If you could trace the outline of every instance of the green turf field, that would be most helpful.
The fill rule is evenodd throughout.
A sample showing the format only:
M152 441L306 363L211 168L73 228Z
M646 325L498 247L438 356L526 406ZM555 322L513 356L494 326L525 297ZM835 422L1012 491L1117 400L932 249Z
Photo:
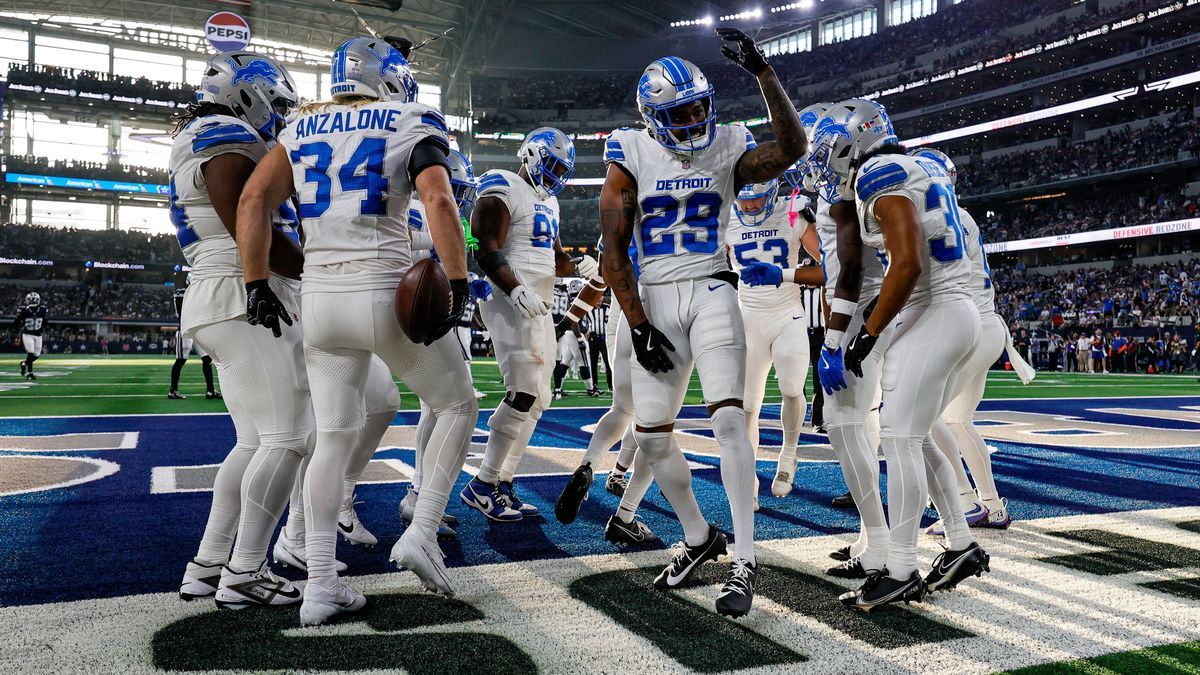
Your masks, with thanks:
M35 416L100 414L224 412L223 402L204 400L204 385L199 358L192 358L184 368L180 388L187 401L166 399L172 356L131 356L55 355L43 357L35 365L40 378L32 384L19 377L20 358L13 356L0 357L0 416ZM1200 395L1200 382L1195 375L1105 375L1042 373L1034 383L1023 386L1013 373L994 372L989 375L986 398L1050 398L1189 395ZM494 359L479 359L471 366L477 387L486 394L480 405L484 408L494 407L502 398L504 389ZM587 398L581 381L568 379L565 385L569 397L554 402L554 406L607 406L611 398ZM686 403L702 403L698 378L693 374ZM779 394L773 379L768 382L766 403L778 403ZM402 397L405 409L417 408L416 399L410 395Z

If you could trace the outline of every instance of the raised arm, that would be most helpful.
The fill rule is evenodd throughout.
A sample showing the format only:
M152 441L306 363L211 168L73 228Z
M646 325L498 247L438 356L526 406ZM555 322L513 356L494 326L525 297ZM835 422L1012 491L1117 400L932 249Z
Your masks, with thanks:
M737 49L727 45L722 45L722 54L756 77L766 104L775 140L764 143L743 154L736 167L735 180L738 186L770 180L780 176L803 156L807 149L807 139L794 106L774 71L767 62L761 49L742 30L727 28L717 28L719 37L736 45Z

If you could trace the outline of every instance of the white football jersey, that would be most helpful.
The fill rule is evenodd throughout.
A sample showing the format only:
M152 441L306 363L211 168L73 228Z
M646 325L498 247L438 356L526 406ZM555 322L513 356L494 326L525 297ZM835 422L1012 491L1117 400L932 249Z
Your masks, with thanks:
M355 289L393 288L412 263L408 222L410 198L414 188L407 170L413 147L428 138L449 150L448 132L443 115L433 107L415 103L380 101L360 106L330 104L297 117L280 135L279 142L286 148L291 162L295 187L299 197L299 215L305 231L305 284L335 285ZM335 269L328 266L347 264Z
M732 207L738 190L735 180L736 167L741 155L756 146L753 137L743 125L716 126L712 144L702 152L691 155L674 154L660 144L644 129L621 128L613 132L606 141L604 157L606 163L614 163L624 168L637 183L639 214L632 238L639 250L640 284L660 284L698 279L729 269L725 240Z
M213 115L193 120L175 137L169 160L169 212L181 248L191 269L193 281L220 276L241 276L242 270L237 245L222 222L210 201L202 169L206 162L222 154L240 154L258 163L268 151L268 145L250 125L238 118L222 115Z
M539 280L555 277L555 243L559 235L559 203L555 195L542 200L528 182L517 174L506 170L492 169L479 176L477 198L494 197L504 202L510 214L510 224L501 251L522 284L532 289Z
M960 219L955 190L943 167L933 160L899 154L886 154L871 158L860 168L854 185L864 243L886 253L886 245L881 228L874 215L874 205L881 196L897 196L909 199L915 206L927 245L926 263L909 300L908 305L927 304L957 297L970 298L971 263L968 257L968 238Z
M738 272L753 262L770 263L784 270L785 282L778 287L770 286L753 287L741 283L738 293L741 306L746 309L800 311L801 289L789 279L799 263L800 239L807 222L799 218L794 226L787 207L791 199L781 198L775 203L773 212L760 224L744 222L735 211L731 217L729 231L726 236L734 270ZM801 209L806 205L806 199L798 202Z
M824 286L827 302L835 297L836 286L840 271L840 262L837 252L837 229L836 222L830 214L830 204L818 198L815 213L815 228L818 238L820 253L820 263L822 267L825 282ZM863 276L859 299L865 302L879 293L885 269L884 254L868 246L864 246L862 252Z
M426 258L435 257L432 237L426 224L425 208L414 192L409 203L408 218L409 234L411 239L412 259L413 263Z
M971 274L970 289L976 305L981 315L995 313L995 291L991 279L990 267L987 262L982 233L976 222L966 209L959 207L959 215L966 238L967 253L971 263Z

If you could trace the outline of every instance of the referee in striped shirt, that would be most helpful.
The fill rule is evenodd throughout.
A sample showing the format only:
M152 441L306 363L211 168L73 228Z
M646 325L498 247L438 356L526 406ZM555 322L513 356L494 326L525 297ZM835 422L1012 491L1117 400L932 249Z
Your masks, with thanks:
M825 331L824 324L824 315L821 299L822 288L818 287L805 287L801 287L803 307L808 321L808 332L813 386L812 405L812 425L818 433L825 433L823 417L823 408L824 394L819 382L817 367L824 338ZM816 264L811 258L805 258L801 265Z
M606 377L607 389L611 392L611 368L608 355L605 334L610 308L608 297L608 291L606 290L605 302L584 315L580 322L580 328L587 336L589 346L592 383L592 391L598 391L599 375L598 364L603 360Z

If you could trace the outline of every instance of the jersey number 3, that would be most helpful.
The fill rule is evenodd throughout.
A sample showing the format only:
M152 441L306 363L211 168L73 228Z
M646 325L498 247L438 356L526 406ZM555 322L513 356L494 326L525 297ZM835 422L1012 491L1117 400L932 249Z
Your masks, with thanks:
M366 193L360 204L359 215L386 215L386 193L389 181L383 174L387 140L382 138L364 137L348 160L336 171L341 193L361 191ZM332 162L333 150L328 142L318 141L301 145L290 153L290 160L294 166L302 164L304 159L310 157L316 158L311 166L305 166L305 183L313 183L316 187L313 202L299 202L299 213L301 220L321 217L329 209L332 187L332 180L328 173Z
M711 254L716 252L718 245L718 216L723 201L720 194L712 192L698 192L689 196L684 205L682 219L687 228L670 235L660 234L655 242L655 231L670 228L680 221L680 203L674 196L667 194L649 196L641 202L642 213L651 214L641 224L642 253L644 257L674 254L680 246L687 252L702 254Z
M964 230L959 215L959 211L954 190L936 182L926 191L925 208L927 213L939 209L944 209L947 228L950 232L941 238L930 240L931 255L940 262L947 263L962 259L965 255L966 243Z

